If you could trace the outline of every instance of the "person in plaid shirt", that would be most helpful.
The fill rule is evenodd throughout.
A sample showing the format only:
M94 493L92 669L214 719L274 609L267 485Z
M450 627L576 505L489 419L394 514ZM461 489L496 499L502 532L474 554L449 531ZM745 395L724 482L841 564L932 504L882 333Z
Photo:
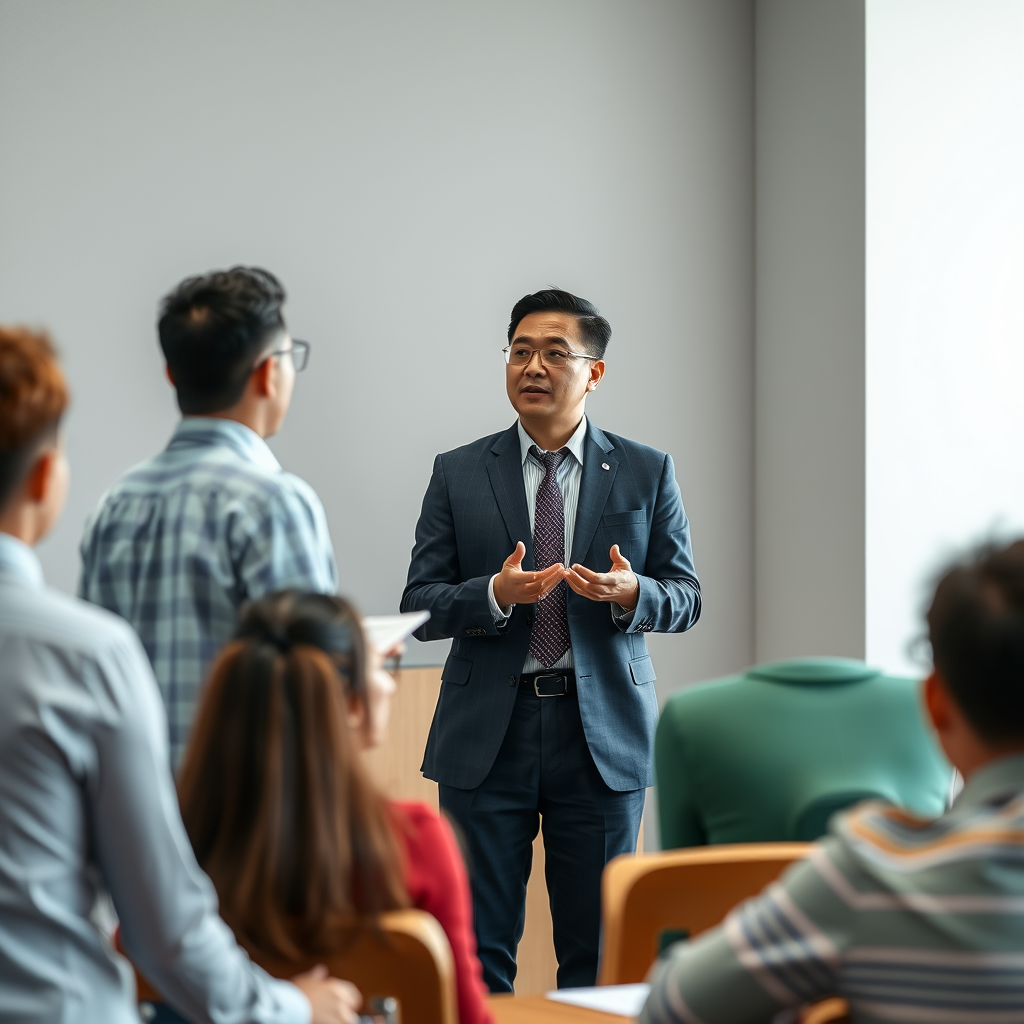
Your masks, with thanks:
M338 590L337 569L323 506L309 484L283 470L264 439L278 432L287 414L297 372L305 368L310 345L290 338L281 311L286 292L273 274L258 268L238 267L185 280L163 302L158 326L161 345L183 417L165 450L129 471L107 492L87 524L81 546L80 597L120 615L136 630L150 659L166 705L172 766L176 768L184 751L206 669L221 646L230 639L241 603L287 587L332 594Z

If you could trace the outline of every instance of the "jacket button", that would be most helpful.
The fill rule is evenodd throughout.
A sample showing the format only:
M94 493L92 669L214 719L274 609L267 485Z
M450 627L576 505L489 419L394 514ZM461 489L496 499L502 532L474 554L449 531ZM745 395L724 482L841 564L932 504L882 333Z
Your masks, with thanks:
M514 676L510 676L509 683L510 687L515 687L517 684L516 677L513 675Z

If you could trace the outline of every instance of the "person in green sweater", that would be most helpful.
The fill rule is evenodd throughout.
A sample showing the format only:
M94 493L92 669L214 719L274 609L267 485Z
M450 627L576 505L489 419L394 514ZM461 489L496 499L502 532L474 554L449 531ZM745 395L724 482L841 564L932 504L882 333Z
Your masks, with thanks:
M889 676L856 660L833 658L806 658L757 666L741 674L687 688L671 697L659 720L654 747L662 849L724 843L815 840L824 834L831 814L863 799L880 798L929 818L943 812L950 796L953 771L925 725L916 680Z

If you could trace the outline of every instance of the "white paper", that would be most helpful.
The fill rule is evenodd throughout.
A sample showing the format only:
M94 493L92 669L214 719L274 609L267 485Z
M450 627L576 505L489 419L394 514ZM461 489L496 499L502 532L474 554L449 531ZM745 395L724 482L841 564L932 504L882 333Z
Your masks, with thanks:
M395 615L365 616L362 621L368 639L380 652L389 651L394 645L410 636L414 630L427 621L430 617L430 611L417 611Z
M645 983L562 989L545 993L548 999L610 1014L633 1018L639 1015L650 992L650 986Z

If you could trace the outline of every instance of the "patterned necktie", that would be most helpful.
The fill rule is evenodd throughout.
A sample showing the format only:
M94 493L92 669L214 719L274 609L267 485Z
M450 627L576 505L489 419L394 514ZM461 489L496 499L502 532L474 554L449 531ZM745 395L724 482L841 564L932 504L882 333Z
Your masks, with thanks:
M538 489L535 508L534 541L536 570L542 570L565 559L565 527L563 497L557 481L558 468L569 453L567 449L554 452L541 452L537 446L532 446L531 454L546 470ZM556 663L570 647L566 607L567 585L563 579L538 605L528 651L547 669Z

